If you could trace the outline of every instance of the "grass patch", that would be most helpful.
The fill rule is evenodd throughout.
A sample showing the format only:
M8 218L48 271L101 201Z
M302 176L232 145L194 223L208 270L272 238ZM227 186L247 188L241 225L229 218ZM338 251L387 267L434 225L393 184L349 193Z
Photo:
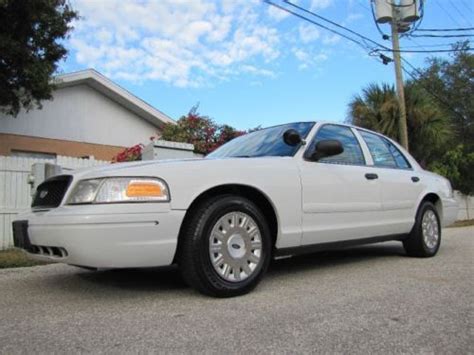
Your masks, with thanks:
M453 224L448 227L448 228L463 227L470 226L474 226L474 219L470 219L470 220L457 221Z
M0 269L5 268L26 267L49 264L47 262L43 262L34 260L28 258L26 254L20 250L12 249L0 251Z

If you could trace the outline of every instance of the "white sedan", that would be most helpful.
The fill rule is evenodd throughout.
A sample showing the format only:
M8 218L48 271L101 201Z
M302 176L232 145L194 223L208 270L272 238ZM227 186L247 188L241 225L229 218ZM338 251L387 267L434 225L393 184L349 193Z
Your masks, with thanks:
M236 138L203 159L124 163L90 169L52 178L39 185L30 212L21 215L13 222L14 244L35 258L91 268L131 268L164 266L177 263L188 283L205 294L222 297L244 294L254 288L265 273L271 258L389 240L401 241L408 256L433 257L440 247L441 227L454 221L458 210L449 181L439 175L423 170L411 156L395 142L379 134L357 127L333 123L298 122L267 128Z

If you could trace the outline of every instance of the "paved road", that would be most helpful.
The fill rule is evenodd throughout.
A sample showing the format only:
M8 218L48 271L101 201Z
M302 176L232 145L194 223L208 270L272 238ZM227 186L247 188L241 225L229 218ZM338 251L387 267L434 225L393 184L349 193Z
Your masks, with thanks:
M445 229L443 244L437 257L429 259L407 258L399 243L388 243L276 261L259 287L251 294L235 299L212 299L199 295L184 285L175 269L90 272L62 265L53 265L0 271L0 353L7 354L18 352L139 352L251 352L343 352L474 353L474 227Z

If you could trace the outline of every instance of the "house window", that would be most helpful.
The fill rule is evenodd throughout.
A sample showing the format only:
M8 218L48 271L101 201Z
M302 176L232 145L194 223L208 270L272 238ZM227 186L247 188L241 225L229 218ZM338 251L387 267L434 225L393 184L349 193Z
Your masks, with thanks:
M30 158L41 159L45 159L56 160L56 154L52 153L36 152L32 151L12 150L11 152L11 156L17 157Z

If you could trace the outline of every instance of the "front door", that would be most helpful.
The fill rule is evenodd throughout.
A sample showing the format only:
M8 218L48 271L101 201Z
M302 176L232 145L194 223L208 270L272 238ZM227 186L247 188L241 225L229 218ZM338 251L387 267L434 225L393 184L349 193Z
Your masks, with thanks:
M320 127L308 149L314 149L315 144L321 140L334 139L342 143L345 152L338 155L322 159L316 162L312 161L302 160L300 167L301 180L302 184L303 234L302 244L305 245L364 238L381 235L383 231L383 225L380 221L382 214L381 191L379 179L375 179L371 169L366 166L364 156L358 141L351 128L334 124L325 124Z

